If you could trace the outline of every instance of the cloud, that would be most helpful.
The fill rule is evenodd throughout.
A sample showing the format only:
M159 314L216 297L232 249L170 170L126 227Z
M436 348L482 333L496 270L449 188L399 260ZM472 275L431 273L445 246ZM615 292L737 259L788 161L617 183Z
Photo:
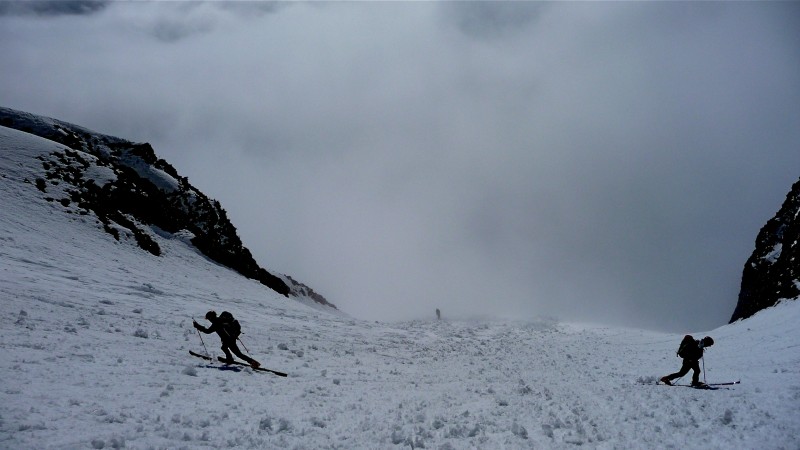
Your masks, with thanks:
M273 2L179 2L171 6L171 11L165 14L165 8L159 5L153 15L152 21L146 25L152 35L157 39L164 42L170 43L200 35L209 34L219 27L234 26L241 20L256 20L266 14L274 14L289 6L289 3Z
M77 0L73 1L61 0L46 1L34 0L29 0L23 1L6 1L0 2L0 16L5 15L29 15L41 17L46 17L78 15L90 15L98 13L108 7L111 1L103 0Z
M0 16L19 16L39 18L90 16L111 10L111 15L129 27L142 30L157 40L163 42L172 43L185 39L211 33L221 27L234 26L241 20L257 20L265 15L274 14L292 5L281 2L242 2L238 1L182 2L116 2L108 0L58 0L50 1L30 0L0 1Z
M442 8L442 13L458 27L465 35L476 38L501 38L527 27L533 23L551 6L547 3L533 2L497 2L477 1L475 2L455 2L446 4Z
M6 17L0 31L0 51L5 57L0 96L5 105L56 117L129 139L146 141L207 194L220 200L258 260L270 269L287 273L306 283L354 316L372 319L430 317L437 306L448 316L491 313L523 318L540 314L686 331L724 324L735 305L739 278L757 232L779 206L797 176L800 106L797 32L789 18L796 7L786 4L613 4L371 3L301 4L249 13L264 4L149 3L110 7L105 14L50 22L46 28Z

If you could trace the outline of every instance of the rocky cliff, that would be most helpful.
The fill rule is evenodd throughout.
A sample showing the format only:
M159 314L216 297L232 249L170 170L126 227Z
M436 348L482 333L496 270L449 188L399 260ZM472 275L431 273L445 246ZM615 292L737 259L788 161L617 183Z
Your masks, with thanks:
M754 251L746 263L743 272L738 302L730 322L749 317L762 309L772 306L782 299L796 299L800 294L800 246L798 242L800 238L800 180L793 185L782 206L775 216L761 229L757 237Z
M319 304L336 308L323 297L301 283L269 272L260 266L242 242L219 202L208 197L196 189L167 162L157 157L152 147L146 143L137 143L98 133L61 121L0 107L0 126L17 129L61 144L69 148L41 159L42 177L32 181L48 201L59 203L71 213L82 215L95 215L112 238L119 240L121 232L133 234L139 247L157 257L162 253L152 233L163 232L188 236L195 247L209 258L249 278L254 279L282 295L309 298Z

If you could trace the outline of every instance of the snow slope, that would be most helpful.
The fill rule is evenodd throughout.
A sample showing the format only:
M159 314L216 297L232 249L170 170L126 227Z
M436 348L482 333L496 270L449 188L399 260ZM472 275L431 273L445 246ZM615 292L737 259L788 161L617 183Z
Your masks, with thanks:
M708 382L742 379L742 384L725 390L709 391L654 385L654 380L681 367L674 352L682 336L639 330L546 321L420 321L401 323L366 322L325 313L290 300L203 257L180 235L156 234L164 255L156 258L137 247L131 235L115 242L90 215L67 214L61 206L46 202L32 182L41 170L33 155L58 148L57 144L0 126L0 295L4 320L0 325L0 449L82 448L454 448L611 448L800 449L800 302L784 302L745 321L695 335L711 335L718 343L706 353L705 369ZM243 324L243 343L264 366L290 373L287 379L242 368L234 371L187 355L189 350L204 352L190 317L201 319L207 309L230 310ZM216 336L203 335L208 351L220 355Z

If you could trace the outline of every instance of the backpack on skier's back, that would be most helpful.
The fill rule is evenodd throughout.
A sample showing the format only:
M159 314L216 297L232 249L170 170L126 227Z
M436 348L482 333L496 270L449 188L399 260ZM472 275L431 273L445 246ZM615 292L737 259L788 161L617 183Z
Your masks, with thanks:
M685 335L680 344L677 352L677 356L685 359L691 356L692 354L693 347L696 347L696 342L691 335Z
M220 314L219 319L222 323L223 330L228 334L228 336L234 339L238 337L241 333L241 327L238 321L233 317L231 313L227 311L224 311Z

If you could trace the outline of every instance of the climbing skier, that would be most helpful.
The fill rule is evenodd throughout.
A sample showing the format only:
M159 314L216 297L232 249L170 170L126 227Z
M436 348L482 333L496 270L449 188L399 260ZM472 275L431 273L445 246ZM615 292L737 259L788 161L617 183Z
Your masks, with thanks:
M216 332L220 338L222 343L221 348L226 356L225 363L230 364L234 361L231 352L255 368L261 367L259 362L243 354L238 347L236 342L241 331L239 323L229 312L225 311L218 316L215 311L208 311L204 318L211 322L211 326L207 328L193 321L194 328L207 334Z
M668 385L672 385L671 381L687 374L690 369L693 370L692 383L692 387L702 387L705 385L699 381L700 370L699 361L703 356L704 348L712 346L714 342L712 338L707 336L700 340L696 340L690 335L686 335L683 339L678 349L677 356L683 358L682 368L677 372L663 377L659 380Z

